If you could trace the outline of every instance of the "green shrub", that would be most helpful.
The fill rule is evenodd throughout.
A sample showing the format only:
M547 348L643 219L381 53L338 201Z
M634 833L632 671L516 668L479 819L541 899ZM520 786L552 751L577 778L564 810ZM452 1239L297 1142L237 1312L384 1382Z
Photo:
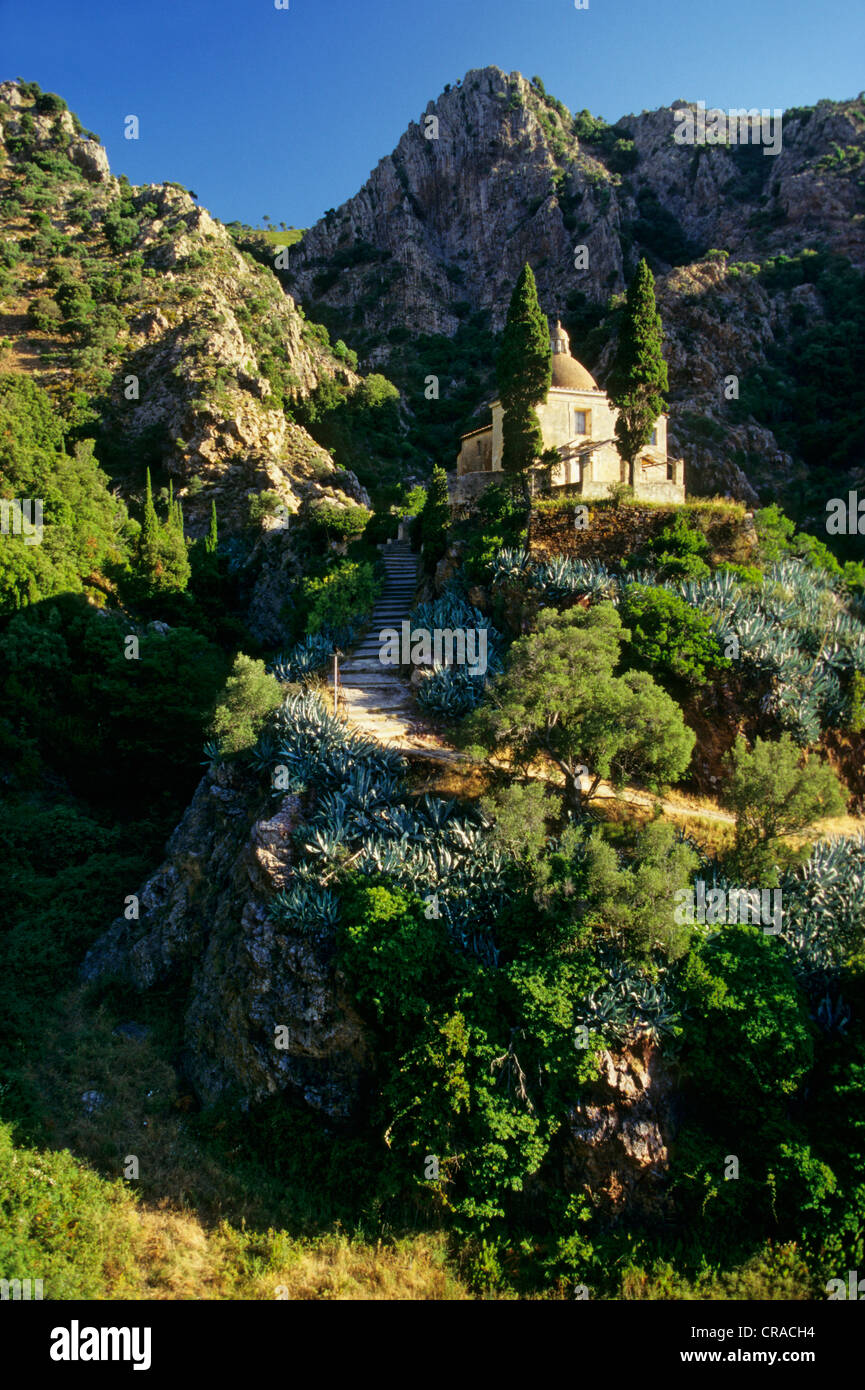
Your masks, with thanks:
M267 517L276 515L278 507L282 505L283 500L277 492L270 490L266 490L261 492L248 495L248 519L251 524L258 525Z
M63 315L55 300L50 296L43 294L37 296L28 306L28 319L31 326L39 332L47 334L55 334L62 331L62 326Z
M688 957L683 976L683 993L690 1020L682 1048L683 1061L695 1093L710 1116L727 1118L745 1129L761 1129L773 1118L783 1114L787 1102L803 1082L813 1062L813 1032L806 1001L795 984L781 944L752 925L730 925L699 943Z
M716 574L729 573L743 585L752 587L760 585L763 580L763 572L759 567L729 562L722 562L716 568Z
M35 110L40 114L60 114L68 109L67 104L64 99L55 93L43 92L37 98L35 102Z
M724 798L736 814L736 849L730 865L749 882L769 882L773 865L785 859L783 838L806 829L820 819L841 814L846 806L843 787L833 769L813 756L806 760L788 732L778 742L756 738L753 749L749 750L743 736L739 735L726 760L727 780L724 787Z
M279 681L267 672L264 663L241 653L236 657L225 687L224 698L217 707L213 717L210 732L217 742L222 756L248 751L252 748L268 715L281 704L282 694Z
M315 532L322 532L330 539L338 539L342 540L359 537L363 533L372 516L372 512L364 506L354 505L345 508L326 501L312 503L304 519L311 530Z
M854 671L851 678L850 706L847 726L850 731L857 734L865 730L865 672Z
M691 684L704 684L710 677L710 672L731 665L723 656L709 618L667 589L633 584L625 589L620 602L621 618L630 631L629 649L642 665L668 673Z
M337 630L351 625L359 618L371 612L381 587L381 581L377 579L373 565L366 563L361 564L345 561L322 578L303 579L300 589L308 606L307 630L312 635L325 628Z
M709 548L708 540L702 531L691 525L687 517L681 512L677 512L674 518L650 544L649 549L664 576L698 579L706 576L711 572L703 559Z

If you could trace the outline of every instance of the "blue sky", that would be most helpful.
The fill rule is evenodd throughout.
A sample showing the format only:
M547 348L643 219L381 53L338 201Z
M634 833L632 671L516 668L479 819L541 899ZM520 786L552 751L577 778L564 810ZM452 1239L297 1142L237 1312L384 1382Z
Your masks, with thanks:
M572 0L289 0L289 10L276 10L273 0L0 0L0 77L24 77L61 94L107 147L113 171L140 183L173 179L197 191L201 203L222 219L259 223L264 215L304 227L357 191L379 159L391 152L410 119L418 119L427 102L471 68L492 65L542 77L548 90L573 109L587 108L609 120L685 98L721 107L776 108L854 96L864 87L865 7L861 0L596 0L578 12ZM140 140L124 140L124 117L139 116Z

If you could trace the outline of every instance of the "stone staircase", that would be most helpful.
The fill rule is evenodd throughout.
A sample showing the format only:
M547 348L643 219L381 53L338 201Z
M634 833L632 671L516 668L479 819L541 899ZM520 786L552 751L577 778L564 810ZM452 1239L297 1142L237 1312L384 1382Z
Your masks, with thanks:
M383 743L403 744L412 738L420 722L406 682L398 673L398 668L382 665L380 657L380 632L385 628L395 628L399 633L401 622L409 617L418 583L418 559L405 542L391 541L383 549L383 560L387 575L385 586L372 614L369 628L351 654L339 663L339 712L343 717Z

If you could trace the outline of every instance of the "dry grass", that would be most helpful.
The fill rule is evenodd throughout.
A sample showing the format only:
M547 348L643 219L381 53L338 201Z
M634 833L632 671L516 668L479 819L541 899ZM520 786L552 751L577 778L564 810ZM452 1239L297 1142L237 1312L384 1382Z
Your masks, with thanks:
M195 1141L186 1118L190 1102L166 1057L171 1051L157 1029L138 1043L113 1032L114 1017L104 1005L88 1011L86 992L77 988L59 1001L59 1011L46 1030L45 1045L34 1057L25 1076L42 1097L51 1149L67 1149L107 1178L121 1178L128 1156L138 1157L139 1175L112 1209L105 1233L104 1298L191 1300L213 1299L464 1300L473 1296L449 1260L446 1237L436 1232L377 1242L352 1237L337 1228L302 1236L272 1226L276 1191L253 1194L231 1167L231 1154L223 1161ZM100 1091L105 1103L87 1115L81 1097L88 1090Z
M337 1232L307 1242L294 1240L282 1230L253 1234L225 1223L208 1232L192 1214L147 1209L140 1212L141 1297L162 1300L394 1300L466 1301L473 1295L448 1266L445 1238L423 1235L390 1243L364 1243Z

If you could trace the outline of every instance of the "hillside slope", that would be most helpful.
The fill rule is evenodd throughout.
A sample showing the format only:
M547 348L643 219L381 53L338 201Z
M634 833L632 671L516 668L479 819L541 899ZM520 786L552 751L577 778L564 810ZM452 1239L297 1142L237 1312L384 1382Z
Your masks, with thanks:
M34 85L4 82L0 89L0 372L24 373L48 390L71 436L95 437L97 457L124 498L135 503L141 499L146 466L163 482L171 481L183 506L187 536L203 536L215 500L222 539L233 542L253 579L248 619L261 640L279 642L278 610L284 596L286 515L323 496L339 504L369 500L354 474L341 470L294 417L299 405L325 381L348 395L361 384L356 372L330 349L326 332L308 321L271 272L237 248L228 232L181 187L167 183L136 188L111 174L101 144L80 134L81 126L59 97L32 90ZM267 494L251 526L250 499Z

